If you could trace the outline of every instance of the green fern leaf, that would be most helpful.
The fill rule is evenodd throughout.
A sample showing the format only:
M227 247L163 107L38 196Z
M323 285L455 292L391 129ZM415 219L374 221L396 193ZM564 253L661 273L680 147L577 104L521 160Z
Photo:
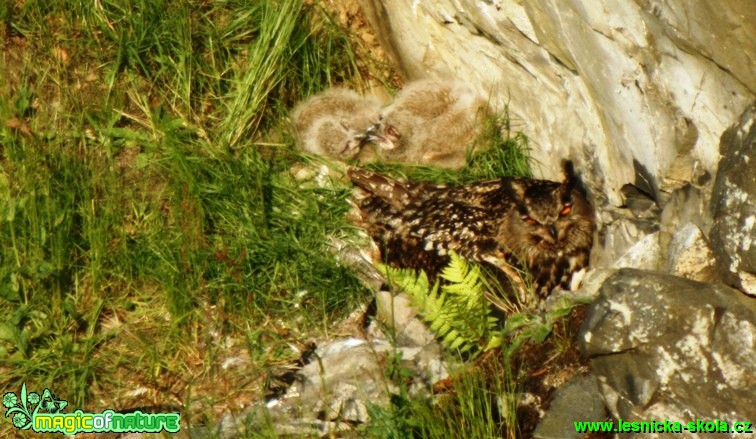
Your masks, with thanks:
M456 329L452 329L445 335L442 341L448 346L452 346L451 345L455 340L460 339L461 335Z
M462 351L463 349L468 350L464 348L471 344L464 339L464 338L457 336L448 344L448 348L452 350L458 350Z
M492 315L492 308L486 297L487 287L479 265L470 263L454 252L450 252L450 263L445 267L440 276L445 282L441 285L437 280L431 288L426 273L405 269L399 269L382 265L378 267L391 284L402 290L410 297L412 305L418 308L423 319L445 347L451 350L461 352L490 350L501 345L501 334L496 330L500 325L500 320Z
M448 333L451 329L451 325L448 320L440 318L440 316L435 316L435 319L430 322L430 329L438 334L438 335L443 336Z
M497 335L489 338L488 344L484 347L483 351L488 351L492 349L495 349L502 346L503 342L503 337Z

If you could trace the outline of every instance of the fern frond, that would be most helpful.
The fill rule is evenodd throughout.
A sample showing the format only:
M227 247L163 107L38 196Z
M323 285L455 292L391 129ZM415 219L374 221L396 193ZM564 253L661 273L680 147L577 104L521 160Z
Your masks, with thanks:
M450 255L450 262L441 273L441 277L449 282L447 286L447 291L457 294L466 294L471 291L480 292L482 285L480 266L468 263L465 259L461 257L455 252L451 250Z
M397 268L382 264L378 264L377 268L388 282L397 288L408 293L412 297L423 295L429 291L430 287L429 281L426 273L421 270L419 272L415 270L406 268Z
M484 283L481 274L481 269L479 265L469 263L455 252L450 253L450 262L446 268L442 271L441 277L449 282L442 287L447 293L458 295L468 311L481 308L482 300L485 296L484 291Z
M487 285L482 276L481 266L470 263L452 251L450 261L439 277L445 281L442 286L438 281L430 288L426 273L411 270L380 266L380 270L392 284L407 293L413 306L417 307L421 316L446 348L459 352L478 352L498 346L502 342L491 339L499 337L497 329L500 325L500 320L492 316L492 309L486 298Z
M432 287L425 272L408 269L399 269L382 265L378 267L389 282L406 293L422 318L446 348L454 351L478 353L501 347L505 356L509 356L528 340L541 344L551 332L555 322L566 315L576 306L585 301L565 298L555 303L549 311L537 312L531 307L524 306L518 296L514 304L505 297L496 294L486 281L485 272L480 265L467 261L454 252L450 252L450 261L439 276L445 283L436 281ZM493 313L493 306L507 312L507 318L503 324Z

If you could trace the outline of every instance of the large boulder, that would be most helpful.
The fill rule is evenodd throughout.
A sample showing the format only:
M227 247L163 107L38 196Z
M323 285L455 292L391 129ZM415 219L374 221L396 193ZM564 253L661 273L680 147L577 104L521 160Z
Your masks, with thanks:
M673 420L685 423L700 420L750 421L756 418L756 360L756 301L738 291L722 285L707 284L674 276L633 269L621 269L602 285L599 298L590 308L579 337L581 350L590 357L594 374L598 376L604 401L614 417L627 421Z
M585 435L577 432L573 425L576 420L585 420L600 421L606 417L604 405L598 395L600 394L596 379L593 375L586 375L572 378L558 389L545 415L538 425L533 435L537 439L580 439Z
M358 0L381 43L409 81L428 77L461 78L484 94L491 94L498 109L508 107L514 129L523 131L531 140L532 153L544 178L559 179L559 159L573 157L593 194L618 206L623 204L622 186L631 182L655 198L680 186L715 173L719 159L718 138L754 99L756 91L756 71L753 67L756 56L756 11L751 0L733 0L729 2L668 0L590 2L585 0L537 1L416 0L410 3L385 0Z
M714 185L711 201L711 209L714 222L711 233L711 239L720 269L727 283L756 296L756 227L756 105L752 105L744 113L738 122L723 134L721 142L721 158Z

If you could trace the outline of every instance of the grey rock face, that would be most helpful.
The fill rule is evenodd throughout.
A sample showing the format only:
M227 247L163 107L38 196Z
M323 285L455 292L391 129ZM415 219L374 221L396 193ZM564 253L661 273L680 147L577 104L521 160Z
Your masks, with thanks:
M668 250L666 272L690 279L706 282L711 281L716 279L715 260L710 247L701 230L695 225L691 223L687 223L680 228L671 238Z
M386 374L393 368L403 370L402 379L408 393L413 396L428 395L434 383L447 377L449 373L449 365L441 358L441 347L424 324L416 316L405 295L393 296L387 292L377 292L378 321L382 324L371 323L365 335L324 341L316 350L313 360L297 371L297 379L281 397L249 407L240 417L227 416L215 430L218 435L225 438L239 437L246 430L249 420L254 426L264 422L271 425L276 434L284 436L338 436L354 434L354 426L369 422L369 406L388 407L392 394L401 394L401 389ZM382 330L383 326L392 329L394 342L390 342Z
M711 209L714 221L711 233L711 239L720 268L729 284L741 289L752 295L756 295L756 126L756 105L752 105L741 117L739 122L724 133L721 142L721 158L714 185L711 202Z
M417 309L412 307L410 299L407 295L403 293L395 295L386 291L381 291L376 294L376 319L386 328L392 332L398 346L425 346L435 344L436 336L428 328L417 316Z
M755 419L756 413L756 352L753 347L756 336L756 301L726 286L700 283L674 276L632 269L621 269L603 284L599 298L590 309L580 334L581 348L590 358L594 373L598 376L606 405L615 417L627 420L669 419L687 423L698 419Z
M592 254L591 265L595 267L621 267L625 265L618 265L618 260L630 252L640 253L638 247L634 251L633 247L637 247L638 243L648 236L657 233L659 228L658 223L655 219L638 218L628 209L622 209L609 207L599 211L599 220L600 228L597 241ZM644 267L634 266L632 268L651 268L659 263L652 261ZM653 239L646 243L653 245ZM637 259L628 255L627 259ZM645 259L653 259L653 257Z
M714 175L719 160L718 141L723 131L755 99L756 79L753 67L756 56L756 11L751 0L733 0L725 2L670 0L616 0L598 3L585 0L535 1L420 0L409 2L382 0L359 0L365 14L384 48L396 62L406 79L457 78L470 84L485 96L492 95L492 103L497 109L508 107L514 129L523 131L531 141L532 153L544 178L558 179L560 158L572 158L585 176L589 190L617 207L623 204L622 187L628 183L647 188L655 198L706 173Z
M432 383L448 374L445 364L440 360L440 347L434 343L428 346L394 347L387 340L375 339L370 341L359 338L350 338L334 341L318 349L317 358L299 371L300 379L291 386L283 397L268 403L268 415L272 418L279 434L327 434L350 429L350 425L364 423L369 420L368 409L369 405L388 407L391 394L399 394L399 388L385 376L392 355L400 358L398 366L414 373L409 390L411 394L422 392L428 392Z

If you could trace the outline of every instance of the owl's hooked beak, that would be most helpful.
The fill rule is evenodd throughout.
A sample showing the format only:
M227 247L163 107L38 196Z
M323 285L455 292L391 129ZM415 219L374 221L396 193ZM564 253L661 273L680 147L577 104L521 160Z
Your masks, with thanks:
M553 238L556 242L557 239L558 233L554 225L555 224L549 224L547 228L548 228L549 233Z
M375 145L381 149L388 150L394 149L397 145L390 139L380 133L384 128L381 121L371 125L364 131L354 136L354 139L359 141L360 147L361 147L369 143Z
M353 135L346 143L340 154L359 152L366 144L378 141L381 138L375 133L378 128L378 124L373 124L367 128L364 132L359 132ZM348 129L345 125L344 129Z

